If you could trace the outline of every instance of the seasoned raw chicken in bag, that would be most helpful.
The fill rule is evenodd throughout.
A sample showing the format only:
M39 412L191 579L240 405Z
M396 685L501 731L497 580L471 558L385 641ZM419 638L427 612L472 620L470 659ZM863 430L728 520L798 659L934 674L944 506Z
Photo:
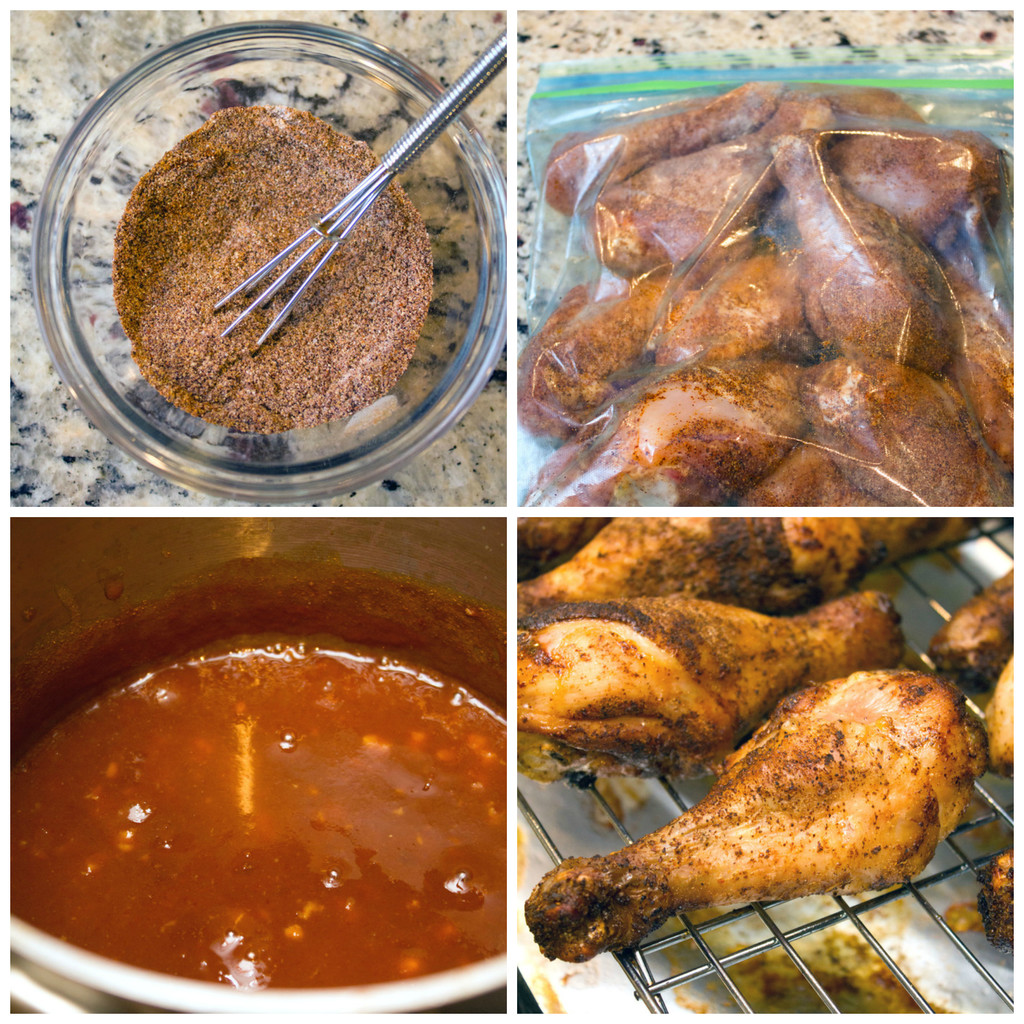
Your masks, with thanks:
M657 116L613 117L588 137L567 136L551 150L544 173L545 201L573 224L574 287L557 295L519 358L519 420L548 461L531 467L526 505L831 505L1007 506L1013 502L1013 348L1008 235L1010 160L993 140L979 131L932 125L900 95L886 89L756 82ZM580 281L580 265L592 268L590 280Z

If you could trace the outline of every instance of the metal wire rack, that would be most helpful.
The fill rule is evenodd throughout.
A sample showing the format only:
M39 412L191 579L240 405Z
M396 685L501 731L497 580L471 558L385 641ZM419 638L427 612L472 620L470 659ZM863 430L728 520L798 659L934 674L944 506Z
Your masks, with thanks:
M1000 957L978 931L975 905L978 870L1013 843L1012 783L989 774L975 784L975 798L958 827L943 842L923 875L903 885L861 897L831 896L734 908L721 912L678 916L633 951L614 954L620 973L597 973L576 989L607 989L600 998L606 1011L631 990L637 1003L652 1013L764 1011L819 1012L1013 1012L1012 958ZM556 864L566 856L603 852L631 842L676 816L705 794L710 783L657 780L639 801L623 810L623 795L612 786L591 785L581 790L523 780L518 793L519 812L547 859ZM1003 575L1013 564L1013 520L986 519L963 541L934 553L913 557L870 576L863 585L889 593L900 612L909 650L930 668L928 642L945 619L979 589ZM572 969L561 963L551 977L562 979L561 1002L570 1011ZM847 967L858 964L853 978Z

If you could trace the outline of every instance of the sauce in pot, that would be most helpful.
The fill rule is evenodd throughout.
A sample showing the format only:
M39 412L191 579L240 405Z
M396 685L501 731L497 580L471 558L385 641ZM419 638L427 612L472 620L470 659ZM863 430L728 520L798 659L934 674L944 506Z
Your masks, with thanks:
M12 782L12 910L23 919L64 940L123 962L181 976L227 983L240 988L337 986L392 981L467 964L504 951L506 934L505 725L500 713L459 684L378 651L348 648L337 651L289 640L250 646L247 642L148 671L132 683L103 693L60 723L15 766Z

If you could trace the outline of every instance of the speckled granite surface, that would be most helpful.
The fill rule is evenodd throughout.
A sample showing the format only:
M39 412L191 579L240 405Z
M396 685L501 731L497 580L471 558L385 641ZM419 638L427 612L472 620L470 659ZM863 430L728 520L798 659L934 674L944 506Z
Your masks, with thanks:
M31 228L40 190L59 145L92 97L151 50L219 24L268 19L266 12L19 12L11 16L12 245L11 360L11 504L17 506L231 506L236 503L184 490L135 463L94 428L76 406L52 366L41 340L34 312L29 271ZM506 407L505 362L503 357L480 397L463 419L444 437L384 481L335 498L330 504L353 506L503 506L506 502ZM448 85L495 36L506 18L503 13L364 12L360 13L286 12L282 16L290 20L327 24L380 41L403 54ZM504 168L506 147L506 78L504 74L468 108ZM54 40L60 40L60 59L54 59Z
M537 194L532 181L525 151L525 127L528 102L536 87L540 64L633 55L729 50L839 46L884 46L909 43L948 44L960 46L1013 45L1013 15L1008 12L974 11L791 11L757 12L572 11L538 12L519 12L517 19L517 267L517 348L521 348L528 333L526 298L531 230L536 216Z

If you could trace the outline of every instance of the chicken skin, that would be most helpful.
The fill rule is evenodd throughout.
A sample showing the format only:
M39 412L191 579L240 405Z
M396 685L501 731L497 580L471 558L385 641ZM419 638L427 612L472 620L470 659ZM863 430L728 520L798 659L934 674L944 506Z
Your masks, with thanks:
M1010 659L999 676L992 698L985 710L990 752L990 769L1003 777L1013 777L1014 729L1013 691L1014 663L1012 654Z
M948 224L958 224L974 210L988 221L995 220L1001 200L1001 160L998 148L981 133L960 131L918 131L901 128L865 128L840 135L828 152L828 161L851 192L868 202L886 209L919 240L930 243L945 235Z
M569 557L585 545L611 520L607 517L517 517L517 547L518 575L520 579L534 576Z
M696 506L721 504L740 494L771 470L798 440L803 429L794 377L783 364L764 363L753 366L727 364L677 368L624 392L595 425L595 432L578 437L558 450L540 472L535 490L527 498L526 505L575 506L602 506L644 504Z
M887 596L869 591L842 598L792 618L772 618L746 609L674 596L556 606L520 620L518 639L518 724L521 772L546 781L564 775L660 775L688 777L716 770L744 735L759 724L782 696L815 679L829 679L863 669L895 667L905 648L897 614Z
M855 486L888 505L957 506L1011 506L1013 490L1003 470L987 446L962 396L945 382L886 359L862 357L856 360L837 359L805 371L800 384L803 408L811 425L809 440L827 449L838 469Z
M584 285L575 286L524 348L519 361L519 419L533 434L570 438L598 407L613 397L617 390L615 375L636 363L643 354L665 286L665 277L649 276L624 287L625 295L620 292L596 302L591 289Z
M686 260L708 236L715 236L729 224L755 222L760 205L779 187L772 161L772 145L781 135L820 130L851 121L857 123L894 102L913 119L917 115L892 93L882 100L885 90L855 89L819 93L812 89L791 88L783 94L769 120L745 134L732 134L719 142L652 163L625 177L614 172L593 203L595 248L605 266L627 277Z
M928 653L937 671L949 675L969 692L979 692L995 685L1001 671L1013 654L1013 569L985 588L953 613L931 640Z
M680 263L695 253L702 243L713 246L737 224L752 219L757 207L779 184L768 161L766 144L754 136L745 136L674 159L659 162L620 184L604 188L593 205L594 245L601 263L618 275L630 278Z
M772 164L771 145L779 135L824 127L834 122L833 104L825 97L795 95L784 98L771 118L758 130L683 156L654 163L619 184L604 187L594 203L594 246L602 263L616 273L629 278L663 266L681 263L697 253L698 247L705 251L756 222L760 206L777 190L779 183Z
M1002 853L978 872L979 884L978 905L987 938L999 952L1009 954L1013 953L1013 872L1014 852L1012 848Z
M724 94L675 113L624 125L616 131L589 138L569 136L553 148L546 167L544 193L546 201L555 209L565 214L572 213L581 198L595 182L606 176L608 183L621 181L655 162L684 155L751 132L767 121L776 110L786 86L776 83L748 83Z
M697 358L717 362L748 358L783 358L797 362L811 361L818 353L819 343L806 324L800 296L797 259L769 250L726 265L707 282L691 287L689 275L676 287L666 293L664 314L657 319L652 332L655 363L669 365Z
M815 87L787 86L781 83L750 82L711 99L692 104L670 114L633 121L600 135L572 134L559 141L549 154L544 177L544 198L553 208L566 215L573 213L587 194L602 181L611 184L623 181L656 162L679 157L754 132L769 123L784 102L791 107L826 103L836 119L881 119L920 123L921 115L891 90L868 87L854 88L830 87L826 93ZM785 130L793 131L792 122L785 119Z
M949 363L960 341L951 293L935 257L906 231L887 210L861 199L847 188L827 163L827 132L783 136L776 141L774 168L791 197L805 256L801 277L806 319L822 342L834 352L851 356L883 357L929 373L938 373Z
M579 963L604 951L633 947L675 913L708 907L827 893L848 894L884 888L911 879L929 863L939 841L955 827L970 799L974 780L984 772L988 757L984 729L954 685L928 674L906 671L857 672L848 678L802 690L784 699L754 736L727 761L725 771L706 797L670 824L611 855L568 859L540 880L526 903L525 918L542 952L549 958Z
M963 326L964 346L957 354L952 370L953 377L970 404L985 441L1001 461L1008 472L1013 473L1014 423L1014 364L1012 315L1007 303L1001 297L984 294L962 276L949 269L947 277L956 300Z
M747 506L785 507L804 506L837 507L866 507L883 505L882 501L851 483L838 468L827 450L814 444L806 444L797 447L766 477L747 492L738 503Z
M846 592L877 565L963 538L971 525L963 518L919 517L626 517L614 519L598 536L562 565L517 587L519 615L553 604L675 594L743 607L769 614L792 613Z

